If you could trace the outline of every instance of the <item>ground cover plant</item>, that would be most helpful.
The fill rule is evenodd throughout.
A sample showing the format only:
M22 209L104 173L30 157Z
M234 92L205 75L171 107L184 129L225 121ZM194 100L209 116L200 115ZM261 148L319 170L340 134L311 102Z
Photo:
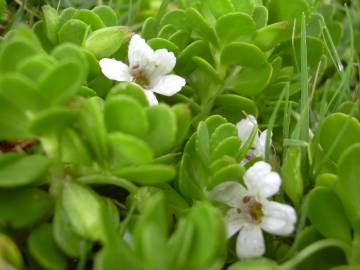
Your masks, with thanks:
M8 1L0 0L0 270L22 269L170 270L315 269L350 270L360 269L360 95L359 74L360 30L359 1L311 0L97 0L48 0Z

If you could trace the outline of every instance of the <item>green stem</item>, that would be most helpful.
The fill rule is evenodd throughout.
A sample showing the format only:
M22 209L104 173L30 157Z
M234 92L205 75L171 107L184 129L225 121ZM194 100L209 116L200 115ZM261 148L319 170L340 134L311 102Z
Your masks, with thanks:
M325 239L316 242L308 246L304 249L300 251L297 255L283 264L279 267L279 270L288 270L292 269L307 258L317 252L323 249L331 247L337 247L343 250L347 257L350 253L350 249L351 250L350 246L346 243L340 240L332 239Z
M90 175L81 177L77 179L79 181L85 184L109 184L117 186L123 188L127 190L131 193L137 193L138 189L138 187L129 181L125 179L114 176L99 175L97 174L95 175Z

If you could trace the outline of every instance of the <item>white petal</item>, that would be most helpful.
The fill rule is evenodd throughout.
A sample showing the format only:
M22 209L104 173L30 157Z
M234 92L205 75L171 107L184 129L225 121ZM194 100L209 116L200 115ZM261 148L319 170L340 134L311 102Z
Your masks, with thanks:
M288 205L276 202L272 202L268 201L269 202L263 204L263 208L264 216L260 225L264 230L270 233L278 235L286 235L291 234L294 230L294 226L296 222L296 214L294 208Z
M167 96L171 96L175 94L181 90L181 89L186 83L185 79L179 76L175 75L168 75L158 78L154 85L152 81L153 86L150 90L156 93Z
M141 71L144 75L148 76L154 71L156 62L155 59L155 55L153 49L138 35L134 35L130 41L129 45L128 54L129 66L132 71Z
M267 134L267 130L264 130L264 131L260 133L260 135L257 140L255 146L255 156L260 157L264 157L265 155L266 140ZM271 143L271 138L270 140L270 145Z
M227 237L229 238L232 236L242 228L246 223L246 221L241 212L240 214L236 208L231 208L226 214L225 218L225 222L227 230Z
M257 122L255 117L251 115L248 115L247 118L243 119L236 124L236 126L238 131L238 135L240 138L243 146L244 143L245 144L254 128L257 128Z
M176 62L176 60L175 55L171 52L170 52L165 49L160 49L155 51L155 58L156 64L155 69L152 75L151 76L155 78L161 76L165 75L171 72L175 66Z
M159 104L158 103L158 101L155 95L152 91L146 90L144 90L144 92L150 106L155 105Z
M258 225L250 224L246 224L240 231L236 244L236 253L239 258L249 258L262 256L265 252L265 245L261 229Z
M121 81L129 81L131 80L131 76L129 72L129 69L127 65L120 61L115 60L115 59L104 58L99 61L99 62L102 72L106 77L112 80Z
M210 199L224 203L232 207L242 207L243 203L242 202L243 197L246 195L246 190L240 183L232 181L228 181L220 184L216 186L209 192L207 194Z
M249 193L253 194L258 198L267 198L277 193L279 190L281 183L281 179L278 173L271 171L271 165L263 161L258 161L245 172L244 177L244 181L248 189Z

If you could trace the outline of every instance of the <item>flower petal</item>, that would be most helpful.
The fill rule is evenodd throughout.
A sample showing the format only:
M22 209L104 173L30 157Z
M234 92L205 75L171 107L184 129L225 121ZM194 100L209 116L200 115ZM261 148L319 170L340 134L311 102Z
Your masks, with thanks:
M136 34L131 39L129 45L128 54L129 66L133 73L137 73L135 72L138 71L148 77L154 71L156 63L155 59L155 55L153 50L140 36Z
M296 222L296 214L294 208L288 205L276 202L272 202L268 201L263 204L263 208L264 216L260 225L264 230L270 233L278 235L286 235L291 234L294 230L294 225Z
M255 156L260 157L265 157L265 150L266 144L267 130L264 130L264 131L260 133L260 135L256 141L255 148ZM270 145L271 143L271 138L270 140Z
M171 72L175 66L176 62L176 60L175 55L171 52L170 52L165 49L160 49L155 51L155 56L156 66L154 71L151 77L156 78L167 74Z
M244 119L243 119L236 124L238 135L241 140L242 145L245 144L254 128L257 128L257 121L255 117L251 115L249 115Z
M175 94L181 90L181 89L186 83L185 79L179 76L175 75L167 75L159 78L156 82L154 86L150 90L156 93L167 96L171 96Z
M155 95L152 91L147 90L143 90L146 97L150 106L155 105L159 104L158 103L158 101Z
M239 235L236 242L236 253L239 258L249 258L261 256L265 253L265 245L261 229L258 225L250 224L246 224L240 231Z
M277 193L279 190L281 182L281 179L278 173L271 171L271 165L263 161L258 161L245 172L244 177L244 181L248 189L249 193L254 195L258 198L267 198Z
M104 58L99 61L99 62L102 72L106 77L112 80L121 81L129 81L131 80L131 76L129 72L129 69L127 65L120 61L115 60L115 59Z
M224 203L228 205L229 206L237 208L238 207L242 207L243 203L242 202L243 197L246 195L246 190L240 183L233 181L228 181L220 184L216 186L209 192L207 194L210 199Z
M229 238L235 234L237 232L246 224L246 221L241 212L239 213L237 208L231 208L226 214L225 218L224 218L227 230L227 237Z

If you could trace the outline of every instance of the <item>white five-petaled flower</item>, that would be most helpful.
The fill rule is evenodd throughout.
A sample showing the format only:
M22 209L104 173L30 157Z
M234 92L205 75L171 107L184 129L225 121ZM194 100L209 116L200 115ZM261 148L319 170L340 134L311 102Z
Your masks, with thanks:
M130 40L128 52L128 57L129 65L114 59L104 58L100 60L100 66L103 73L108 79L119 81L128 81L137 83L142 87L150 105L159 104L154 93L156 93L167 96L175 95L186 83L184 78L173 74L169 74L174 68L176 63L176 59L173 53L168 51L165 49L161 49L154 51L139 35L135 34Z
M236 243L236 252L239 258L248 258L262 256L265 251L265 245L262 230L275 235L287 235L293 233L296 220L296 212L291 206L268 200L269 198L278 192L281 184L280 176L276 172L272 172L269 164L263 161L259 161L249 168L244 175L244 181L247 188L235 181L230 181L221 183L208 193L209 198L223 203L231 207L225 217L228 238L239 232Z
M259 132L258 130L254 139L251 147L247 154L247 155L244 161L246 162L256 157L262 157L262 159L265 155L266 138L267 134L267 130L262 131L264 132ZM242 144L241 146L243 146L249 138L254 128L258 129L257 128L257 122L256 118L252 115L248 115L245 119L243 119L236 124L236 125L238 132L238 136L240 137Z

